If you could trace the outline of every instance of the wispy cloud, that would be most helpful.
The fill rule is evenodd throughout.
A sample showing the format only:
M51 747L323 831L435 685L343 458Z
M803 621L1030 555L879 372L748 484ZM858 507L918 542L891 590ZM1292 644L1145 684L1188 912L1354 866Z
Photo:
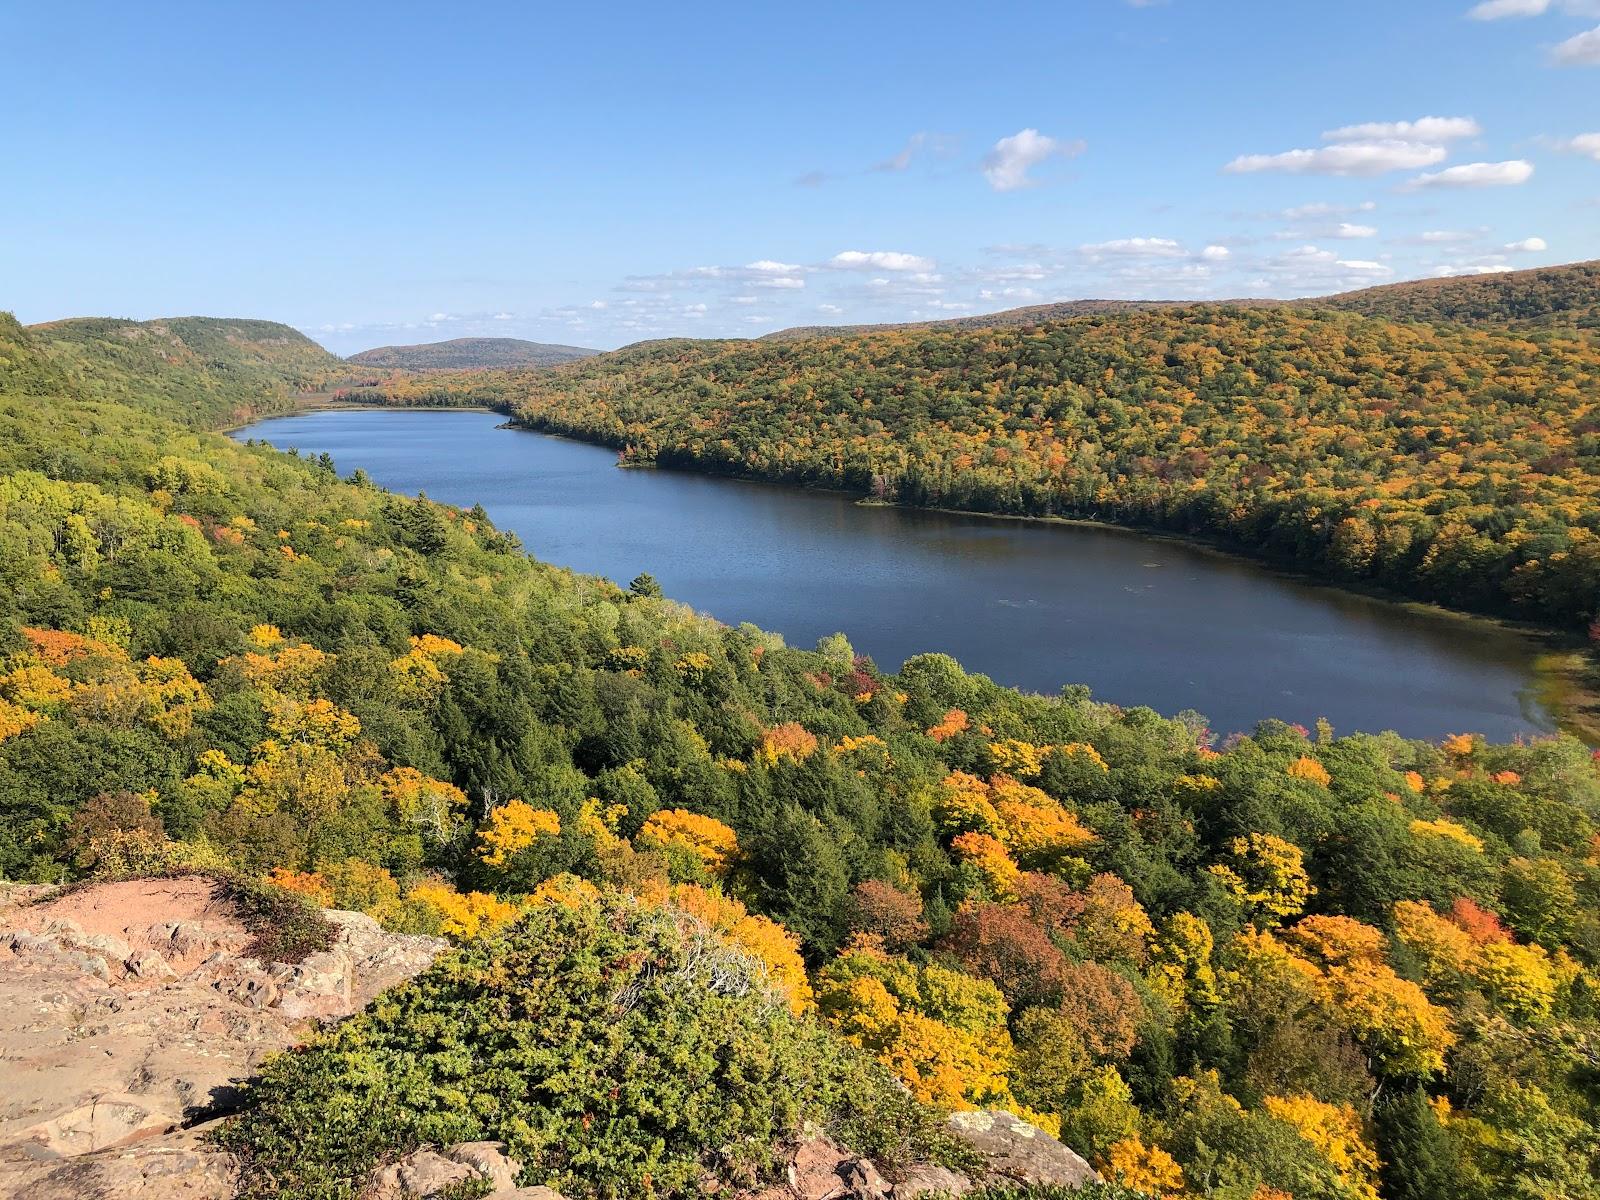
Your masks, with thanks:
M807 171L793 179L796 186L814 188L853 176L877 173L905 173L920 159L931 157L947 158L955 152L959 141L955 135L932 131L918 131L910 136L897 152L864 168L841 172L816 169Z
M871 251L847 250L836 254L827 265L838 269L861 270L875 270L897 272L932 272L936 266L934 260L922 256L896 251Z
M1082 245L1079 251L1085 255L1094 258L1113 256L1168 258L1184 256L1185 252L1180 244L1173 239L1158 237L1131 237Z
M896 154L873 165L871 170L879 172L902 172L910 168L916 159L929 153L944 158L954 151L957 140L953 135L929 131L920 131L913 134Z
M1569 38L1556 46L1552 52L1552 60L1560 65L1577 66L1600 66L1600 25L1596 28Z
M1319 218L1353 215L1359 213L1374 211L1377 206L1375 202L1367 201L1357 205L1339 205L1323 202L1315 202L1289 208L1281 211L1278 215L1287 220L1295 221Z
M1492 21L1513 18L1525 18L1539 16L1556 9L1572 15L1586 16L1600 13L1600 0L1484 0L1467 12L1469 18L1481 21Z
M1529 17L1541 15L1550 9L1553 0L1485 0L1471 9L1467 15L1472 19L1482 21L1491 21L1503 19Z
M1525 160L1510 160L1501 162L1482 162L1460 165L1436 172L1419 175L1404 185L1405 190L1411 191L1436 188L1477 188L1520 185L1527 182L1535 172L1533 166Z
M1440 163L1448 154L1442 146L1399 139L1338 142L1323 147L1295 149L1278 153L1241 155L1225 165L1224 171L1236 174L1270 172L1343 176L1374 176L1398 170L1415 169Z
M1470 117L1449 117L1425 116L1414 121L1372 122L1346 126L1324 132L1322 136L1323 140L1333 142L1396 140L1437 143L1479 136L1482 131L1477 121Z
M983 172L991 187L997 191L1010 191L1032 186L1036 181L1028 176L1031 169L1048 160L1059 157L1073 157L1083 152L1087 145L1082 141L1065 141L1042 134L1035 128L1025 128L1018 133L999 139L983 161Z
M1559 151L1583 155L1600 161L1600 132L1578 134L1570 138L1549 140L1551 147Z

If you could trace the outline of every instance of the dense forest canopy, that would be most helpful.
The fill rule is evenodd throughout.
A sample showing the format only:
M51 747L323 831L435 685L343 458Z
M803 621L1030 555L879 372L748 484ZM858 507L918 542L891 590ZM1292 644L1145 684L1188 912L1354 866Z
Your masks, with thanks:
M34 881L203 867L267 878L315 903L367 910L391 928L450 935L463 949L398 996L274 1065L232 1134L255 1195L342 1196L377 1157L440 1136L513 1137L534 1181L558 1180L570 1196L693 1195L699 1169L762 1171L761 1142L815 1118L872 1147L918 1136L916 1111L1011 1107L1143 1194L1245 1200L1426 1200L1600 1197L1600 768L1570 737L1491 746L1465 730L1440 745L1269 723L1217 746L1202 717L1019 693L929 654L886 673L837 634L810 650L694 615L641 574L627 589L531 561L484 513L386 493L331 463L234 443L204 428L287 403L328 365L286 343L283 363L209 325L159 355L115 326L67 337L0 319L0 876ZM634 456L880 488L888 495L1213 521L1276 546L1343 547L1350 570L1377 576L1412 558L1427 579L1571 621L1584 610L1562 590L1592 584L1595 353L1581 340L1385 326L1356 317L1205 309L1143 312L1031 329L788 343L662 344L515 380L525 418L616 441ZM641 1018L618 1027L670 1070L640 1071L585 986L644 961L671 967L640 982ZM490 1050L539 1067L580 1055L572 1086L554 1094L535 1070L494 1074ZM631 1101L681 1115L659 1139L641 1135ZM753 1090L730 1107L704 1081ZM624 1101L596 1061L627 1071ZM673 986L715 968L718 987Z

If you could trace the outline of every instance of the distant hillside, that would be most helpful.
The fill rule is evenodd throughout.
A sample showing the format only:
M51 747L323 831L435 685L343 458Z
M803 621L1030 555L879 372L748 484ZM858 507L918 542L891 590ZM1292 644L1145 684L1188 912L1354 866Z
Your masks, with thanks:
M1330 307L1391 320L1445 322L1473 325L1499 325L1600 329L1600 260L1489 275L1403 282L1351 292L1312 301L1299 302L1304 306Z
M915 322L830 326L804 326L787 328L762 336L761 341L787 341L822 336L849 336L903 330L942 330L957 331L1039 325L1083 316L1106 315L1185 305L1192 302L1171 300L1135 300L1083 299L1022 307L998 312L965 317ZM1236 300L1219 303L1243 306L1277 303L1272 301Z
M141 408L197 427L214 425L291 407L299 394L326 387L348 371L342 361L297 330L276 322L187 316L142 322L111 318L68 319L32 326L28 331L75 390L86 397L136 403Z
M546 367L589 357L598 352L592 349L556 344L548 344L513 338L462 338L416 345L378 347L349 356L347 362L364 366L412 370L451 370L485 368Z
M1204 302L1209 306L1236 308L1333 308L1391 320L1494 326L1600 329L1600 260L1489 275L1406 281L1323 297L1294 300L1251 298ZM763 336L762 341L789 341L822 336L850 336L902 330L961 331L1043 325L1079 317L1145 311L1194 305L1191 301L1086 299L1037 305L958 318L893 324L792 327Z

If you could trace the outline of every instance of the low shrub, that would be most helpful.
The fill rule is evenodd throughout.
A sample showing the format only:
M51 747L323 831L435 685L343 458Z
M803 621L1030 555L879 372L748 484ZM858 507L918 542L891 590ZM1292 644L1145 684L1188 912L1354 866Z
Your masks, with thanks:
M775 998L758 965L683 912L613 893L589 902L540 906L506 929L441 957L427 973L378 999L366 1012L271 1062L219 1139L244 1160L242 1196L348 1200L373 1166L422 1145L496 1139L523 1165L521 1184L549 1184L573 1200L700 1195L708 1178L742 1186L770 1175L786 1142L811 1124L858 1150L893 1160L938 1154L932 1120L877 1067Z

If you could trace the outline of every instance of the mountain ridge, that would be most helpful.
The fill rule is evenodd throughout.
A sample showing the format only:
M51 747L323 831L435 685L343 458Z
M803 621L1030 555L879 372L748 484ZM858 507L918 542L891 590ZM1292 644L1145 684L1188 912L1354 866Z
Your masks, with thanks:
M1389 319L1469 324L1556 325L1562 315L1571 315L1574 328L1600 328L1600 259L1480 275L1398 281L1357 290L1299 299L1243 298L1212 300L1143 299L1086 299L1052 302L949 319L840 326L797 326L775 331L753 340L785 341L819 337L861 336L894 331L922 330L963 332L977 329L1040 325L1074 318L1176 308L1329 308ZM1542 300L1537 289L1542 284L1549 298Z
M600 352L589 348L512 338L485 337L452 339L437 342L377 347L348 356L346 362L359 365L410 370L446 370L524 367L547 367L592 356Z

